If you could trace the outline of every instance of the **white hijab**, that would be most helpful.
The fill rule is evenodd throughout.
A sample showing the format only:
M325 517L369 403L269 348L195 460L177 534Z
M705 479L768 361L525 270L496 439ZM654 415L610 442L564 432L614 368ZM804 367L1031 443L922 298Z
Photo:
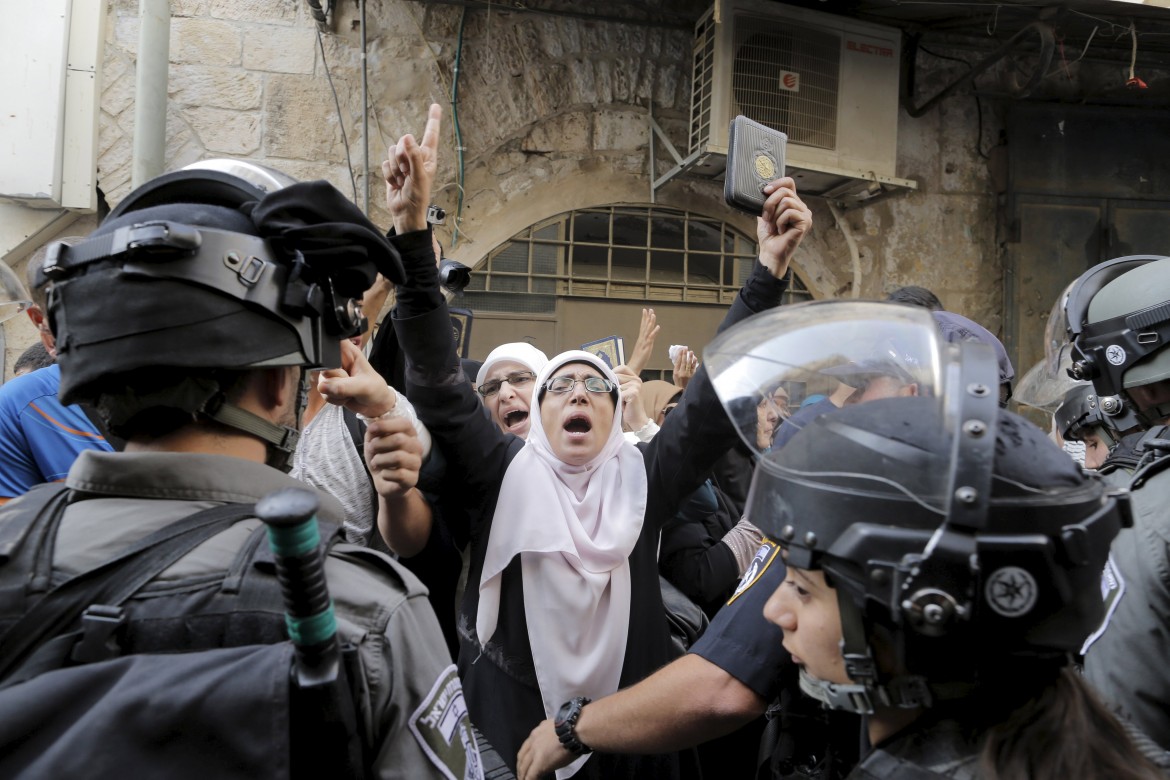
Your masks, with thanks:
M524 607L534 664L546 716L554 717L561 704L577 696L601 697L617 691L629 632L631 585L629 557L641 533L647 498L647 481L642 453L624 440L621 429L622 404L618 393L610 435L600 454L583 466L570 466L555 457L545 433L536 397L549 377L569 362L589 363L617 386L616 376L600 359L585 351L569 351L554 357L538 374L530 411L531 425L526 444L509 465L503 480L490 533L481 581L476 628L481 645L489 640L497 628L503 570L519 553L523 580ZM586 755L556 774L562 779L571 776L585 763Z
M485 382L492 368L498 363L506 361L515 362L526 366L535 373L539 373L544 368L548 361L546 355L534 346L525 342L513 342L499 345L489 353L482 364L476 376L475 383L477 387Z

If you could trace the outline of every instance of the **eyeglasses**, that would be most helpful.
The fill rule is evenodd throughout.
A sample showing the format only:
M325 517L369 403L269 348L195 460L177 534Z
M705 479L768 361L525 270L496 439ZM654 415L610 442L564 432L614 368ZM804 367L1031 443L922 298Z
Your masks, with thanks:
M602 377L590 376L580 380L569 376L559 376L547 381L544 386L549 392L560 394L566 394L572 391L577 383L583 383L588 392L597 394L612 392L615 387L614 383Z
M518 371L507 375L502 378L488 381L477 387L477 390L482 397L490 397L498 393L502 385L505 381L514 388L522 387L535 379L535 373L530 371Z

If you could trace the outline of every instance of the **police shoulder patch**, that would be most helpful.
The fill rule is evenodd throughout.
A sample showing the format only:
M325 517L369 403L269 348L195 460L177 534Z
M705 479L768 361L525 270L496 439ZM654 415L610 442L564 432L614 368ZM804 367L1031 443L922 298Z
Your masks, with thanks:
M484 775L477 744L472 729L461 685L455 665L450 665L441 673L429 692L410 717L409 728L425 754L449 780L483 780Z
M765 540L751 561L735 590L727 603L731 604L743 593L749 589L763 574L777 557L780 550L779 546L769 541Z

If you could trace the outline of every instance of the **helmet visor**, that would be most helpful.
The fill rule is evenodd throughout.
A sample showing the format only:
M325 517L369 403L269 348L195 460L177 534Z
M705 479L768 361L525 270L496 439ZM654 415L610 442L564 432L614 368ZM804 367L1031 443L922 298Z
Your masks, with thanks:
M951 444L961 423L955 410L947 408L943 385L960 382L959 346L945 343L928 310L873 302L817 302L780 308L758 315L719 335L703 355L715 389L744 442L760 457L749 502L750 519L793 551L810 531L819 551L857 521L896 525L906 522L909 515L923 515L914 525L936 528L947 514L952 474ZM915 403L915 418L930 429L931 448L924 448L902 430L881 426L857 427L852 410L870 405L880 416L909 401ZM787 390L793 412L789 419L776 424L769 402L778 386ZM995 393L995 358L988 349L988 381L981 393ZM827 495L834 495L839 517L825 517ZM803 398L824 394L825 400L799 408Z
M1067 374L1071 364L1070 345L1066 343L1062 348L1062 353L1054 364L1047 359L1038 362L1026 372L1017 384L1012 397L1017 403L1044 411L1052 414L1062 404L1067 394L1078 387L1087 384L1073 379Z
M716 391L746 444L759 455L772 450L782 422L777 415L778 398L785 400L796 424L834 408L885 398L904 396L937 396L940 384L940 352L944 344L928 311L882 303L831 301L788 306L757 315L718 336L705 350L704 359Z
M15 316L28 308L32 302L31 298L25 286L13 270L5 263L0 260L0 323Z
M1068 295L1077 280L1073 280L1057 297L1047 319L1044 336L1045 357L1030 368L1017 382L1013 392L1013 400L1020 404L1044 411L1051 414L1060 406L1067 394L1080 384L1069 376L1068 371L1072 364L1069 320L1067 314Z

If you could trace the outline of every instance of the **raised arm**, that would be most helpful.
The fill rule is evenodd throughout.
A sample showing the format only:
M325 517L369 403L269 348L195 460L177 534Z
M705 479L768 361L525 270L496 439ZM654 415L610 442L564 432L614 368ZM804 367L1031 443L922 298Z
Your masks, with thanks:
M419 553L425 546L432 532L433 518L431 507L417 487L422 460L422 447L413 426L405 416L372 420L367 428L364 449L365 459L370 470L378 497L377 528L383 539L391 550L403 557L410 557Z
M812 216L808 206L798 197L794 180L788 176L765 185L764 192L768 195L761 215L757 220L757 236L760 247L759 262L777 279L786 276L792 256L799 245L812 226Z
M673 383L676 385L685 389L697 370L699 361L697 355L687 347L683 346L678 352L674 360L673 369Z
M655 311L651 308L643 308L641 322L637 340L626 363L627 367L632 371L635 376L639 376L646 366L652 354L656 339L661 327L657 325Z
M426 213L437 164L437 148L442 109L432 104L421 144L406 134L390 151L383 168L387 192L387 205L393 219L396 233L391 240L401 253L407 278L397 289L397 303L391 319L406 359L406 391L419 416L443 450L449 474L458 477L461 501L473 503L498 483L499 471L504 467L511 436L504 435L484 414L482 405L462 371L452 335L448 308L440 289Z
M394 285L381 274L378 274L374 283L363 296L361 302L361 307L363 314L367 319L367 326L361 337L361 346L365 347L370 339L380 313Z
M417 141L412 134L406 134L388 150L388 159L382 163L383 176L386 183L387 207L393 220L395 231L400 234L427 229L426 213L430 202L430 193L437 169L438 143L443 108L438 104L432 104L429 110L427 123L421 143Z
M327 402L346 407L369 420L365 438L364 459L372 475L378 498L377 527L390 548L407 558L422 549L431 532L432 515L430 506L416 487L421 465L431 450L431 438L425 426L417 418L408 401L397 393L367 361L359 348L348 340L341 343L341 368L323 371L318 380L318 390Z
M712 387L704 364L700 364L679 405L666 419L660 432L644 449L648 476L648 520L661 523L674 516L680 501L696 489L706 477L715 461L733 445L737 436ZM812 224L811 211L797 195L793 179L786 177L768 184L764 191L769 194L757 227L760 244L759 262L747 280L719 328L719 332L754 314L779 305L781 295L786 288L791 257Z

